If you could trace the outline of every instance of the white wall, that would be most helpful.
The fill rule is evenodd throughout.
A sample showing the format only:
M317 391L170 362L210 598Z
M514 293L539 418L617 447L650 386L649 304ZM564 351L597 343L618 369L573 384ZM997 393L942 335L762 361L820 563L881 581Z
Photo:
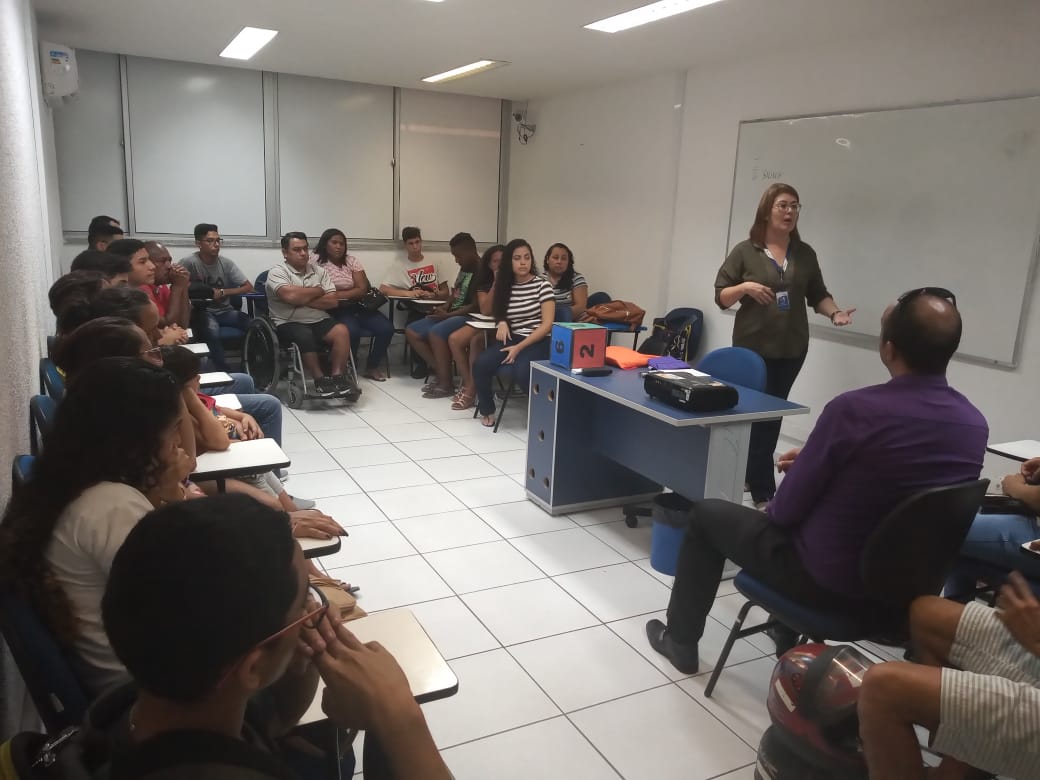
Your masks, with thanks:
M576 266L588 279L591 291L605 290L614 297L633 301L648 310L648 319L663 310L675 196L677 155L681 118L682 74L661 74L651 78L530 102L528 120L537 124L536 133L527 145L520 145L513 135L510 163L507 230L509 238L523 237L530 241L540 262L548 245L558 241L567 244L575 254Z
M738 122L745 119L924 104L934 102L1040 94L1040 55L1036 46L1040 25L1040 2L1017 1L986 4L981 15L950 20L921 29L902 30L810 50L781 49L758 58L688 72L671 272L667 283L670 306L692 300L706 312L706 348L729 344L733 318L720 313L712 302L712 286L718 266L725 255ZM1036 426L1022 424L1040 386L1040 316L1029 313L1019 368L1008 371L955 362L950 369L950 381L981 408L990 422L992 441L1037 436ZM874 351L814 337L805 366L791 397L812 407L813 415L787 420L785 434L803 439L822 406L834 395L851 388L884 380L886 375ZM970 202L986 193L950 193L950 208L963 208L965 229L970 229ZM855 306L858 291L833 289L838 305ZM999 258L980 258L980 273L999 272ZM972 328L972 312L964 311L965 328ZM820 257L825 277L828 258ZM879 246L883 244L883 226L879 226Z

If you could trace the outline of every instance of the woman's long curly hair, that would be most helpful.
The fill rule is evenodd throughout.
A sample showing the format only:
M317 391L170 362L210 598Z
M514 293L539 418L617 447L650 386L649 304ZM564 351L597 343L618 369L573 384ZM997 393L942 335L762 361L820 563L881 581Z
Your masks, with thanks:
M70 643L78 634L77 621L70 602L44 557L61 513L89 487L105 481L123 483L144 492L157 485L164 465L159 460L162 436L178 418L180 406L178 385L167 371L138 358L112 357L96 361L72 379L57 411L52 430L44 436L44 449L34 462L29 480L22 487L16 487L0 526L0 585L11 587L27 598L61 642Z

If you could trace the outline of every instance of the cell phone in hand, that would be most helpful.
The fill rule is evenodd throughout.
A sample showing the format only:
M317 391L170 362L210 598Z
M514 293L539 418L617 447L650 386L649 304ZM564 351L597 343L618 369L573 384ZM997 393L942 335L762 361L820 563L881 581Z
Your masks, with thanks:
M1026 554L1040 557L1040 539L1027 542L1022 544L1021 547L1022 552Z

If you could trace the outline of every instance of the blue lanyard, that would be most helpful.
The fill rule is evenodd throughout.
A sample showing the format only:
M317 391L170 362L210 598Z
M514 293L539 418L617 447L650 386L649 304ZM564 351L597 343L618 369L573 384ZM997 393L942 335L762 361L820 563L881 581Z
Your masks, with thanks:
M783 264L778 263L774 257L767 251L767 256L777 269L781 283L784 280L785 270L788 265L787 257L785 256Z

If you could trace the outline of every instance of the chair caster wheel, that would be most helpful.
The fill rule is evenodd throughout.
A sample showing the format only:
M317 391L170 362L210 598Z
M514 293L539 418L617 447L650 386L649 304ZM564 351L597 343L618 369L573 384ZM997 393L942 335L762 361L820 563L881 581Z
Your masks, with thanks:
M638 527L638 517L634 516L626 515L625 518L625 523L628 528L634 528Z

